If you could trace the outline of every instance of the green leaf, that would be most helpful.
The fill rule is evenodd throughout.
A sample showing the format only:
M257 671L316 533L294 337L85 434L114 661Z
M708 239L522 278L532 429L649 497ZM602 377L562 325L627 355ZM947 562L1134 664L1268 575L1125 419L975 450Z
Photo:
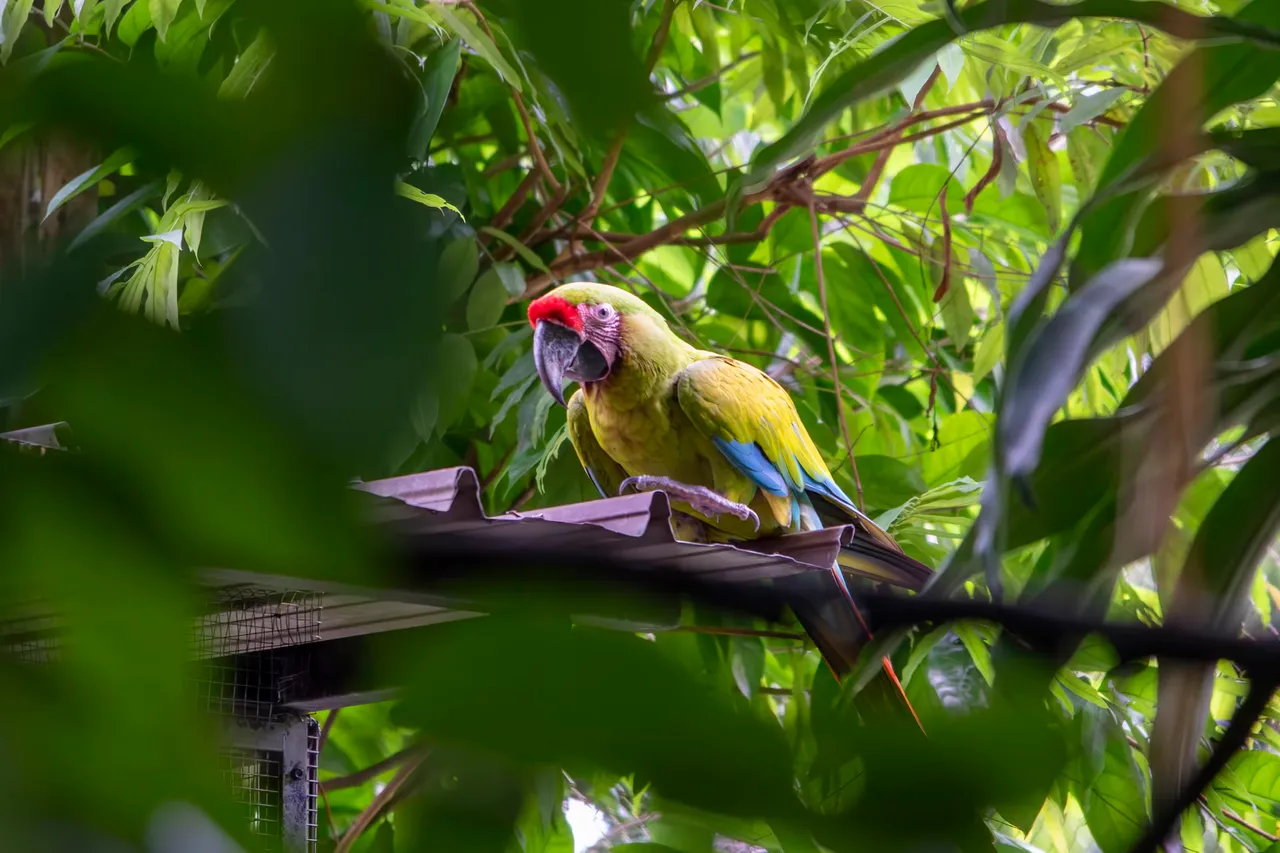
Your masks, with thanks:
M478 249L474 240L470 238L462 238L449 243L442 251L438 267L438 286L441 290L446 304L451 303L460 297L474 281L479 268L479 260Z
M13 122L7 126L2 134L0 134L0 150L35 126L35 122L31 121L21 121L19 122Z
M116 37L123 43L131 48L135 47L138 41L144 33L153 28L149 2L142 2L138 1L132 4L119 22L116 32ZM87 0L82 7L82 15L90 4Z
M117 150L99 165L77 176L56 192L49 202L44 216L46 220L58 209L84 191L96 186L101 180L113 174L120 168L133 160L135 153L131 148L125 147Z
M1031 181L1036 196L1046 211L1050 233L1055 236L1061 227L1062 207L1062 180L1059 162L1056 153L1049 148L1047 141L1036 121L1026 121L1024 131L1024 142Z
M246 98L269 67L276 53L264 28L241 54L218 89L218 97L229 99L241 99Z
M417 161L425 160L448 95L460 65L461 40L455 38L438 48L429 55L419 76L422 98L410 130L408 148L410 157Z
M939 197L945 184L947 190L947 209L953 214L963 210L963 190L958 181L952 180L950 171L942 166L919 163L905 167L894 178L890 187L889 202L917 212L928 213L933 220L940 218Z
M1260 750L1250 750L1239 753L1232 757L1224 774L1242 785L1249 796L1262 804L1280 804L1280 755Z
M538 66L559 92L557 99L564 107L575 133L591 137L600 144L608 144L625 123L632 121L637 113L653 103L652 84L633 37L634 28L629 3L592 0L545 0L536 4L510 3L513 36L519 50L535 57Z
M1126 853L1142 832L1148 819L1144 780L1129 753L1129 746L1121 736L1113 736L1108 739L1101 773L1082 791L1077 791L1091 833L1102 853Z
M927 660L932 649L942 640L952 633L951 625L946 625L935 629L928 634L916 640L912 648L906 664L902 671L901 680L904 686L909 686L919 666Z
M439 399L433 382L423 385L414 399L410 411L410 418L415 434L420 440L429 442L433 440L435 426L439 416Z
M160 41L165 41L170 26L174 19L181 4L182 0L148 0L151 14L151 19L155 27Z
M1004 350L1004 324L1000 322L990 329L982 336L977 346L974 356L972 378L975 385L988 375L1000 361Z
M119 18L120 14L128 0L103 0L104 18L104 34L110 36L111 32Z
M941 300L939 306L947 333L957 351L964 351L967 347L974 320L974 314L967 286L963 276L955 272L953 258L953 270L948 289ZM944 262L943 257L938 257L939 264ZM933 245L940 245L940 240Z
M523 271L517 264L500 262L494 264L492 268L501 280L508 297L513 300L518 299L523 295L526 285Z
M437 429L441 434L455 423L466 410L468 399L476 373L478 362L473 345L468 338L455 334L445 334L441 340L435 365L435 382L439 401L438 410Z
M425 192L403 181L397 181L395 187L396 194L433 209L453 211L465 222L465 219L458 208L440 196L435 194Z
M74 250L127 215L135 211L142 205L162 192L161 182L157 180L144 185L119 200L82 229L69 246L69 250Z
M1058 128L1060 133L1069 134L1077 128L1102 115L1127 93L1127 89L1116 87L1079 97L1069 111L1059 117Z
M1250 281L1257 281L1263 277L1270 268L1274 259L1274 255L1269 244L1269 233L1262 233L1233 252L1233 257L1242 274L1246 276Z
M7 63L22 31L26 24L33 6L33 0L10 0L3 8L3 15L0 19L0 35L2 39L0 43L0 62Z
M492 267L477 279L471 289L466 308L467 327L473 331L491 328L497 324L506 306L508 293L505 284L496 268Z
M1161 261L1150 259L1128 259L1114 263L1105 269L1083 290L1064 304L1055 315L1036 328L1028 339L1023 352L1010 366L1000 419L1001 451L1004 458L1003 470L1011 476L1025 476L1034 469L1038 460L1045 429L1053 415L1066 399L1094 349L1097 336L1115 308L1130 295L1155 280L1162 270Z
M765 649L760 639L734 636L731 645L732 651L731 668L736 685L746 698L751 698L756 695L763 677L765 664Z
M432 14L438 15L448 29L462 40L496 70L504 81L517 92L523 92L521 77L505 59L496 45L459 7L434 2L430 4ZM382 3L373 3L373 7L384 7ZM399 7L402 12L412 7Z
M1076 127L1068 136L1067 153L1077 191L1082 194L1090 194L1097 184L1099 176L1108 156L1107 144L1095 128L1087 127Z
M477 229L482 233L495 237L514 250L521 259L543 273L550 274L548 267L533 251L523 244L514 236L506 232L486 225Z
M43 7L44 19L47 27L52 28L57 15L63 5L63 0L45 0Z
M624 145L624 150L653 172L663 184L678 184L699 206L719 198L720 184L705 155L693 139L687 127L667 109L654 108L639 114L629 130Z
M975 666L989 685L993 684L995 675L991 659L990 652L980 634L971 624L963 622L956 622L952 628L968 652Z

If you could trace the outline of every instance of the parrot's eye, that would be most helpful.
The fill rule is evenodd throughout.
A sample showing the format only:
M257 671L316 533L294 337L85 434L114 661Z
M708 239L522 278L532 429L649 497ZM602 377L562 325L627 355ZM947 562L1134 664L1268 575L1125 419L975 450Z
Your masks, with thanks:
M600 304L594 308L594 313L597 318L601 320L606 320L613 316L614 311L613 307L607 304Z

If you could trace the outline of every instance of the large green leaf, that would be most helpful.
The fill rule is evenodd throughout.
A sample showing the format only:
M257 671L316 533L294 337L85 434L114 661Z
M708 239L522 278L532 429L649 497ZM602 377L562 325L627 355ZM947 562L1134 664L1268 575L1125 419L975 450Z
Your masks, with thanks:
M461 51L461 39L454 38L442 45L430 54L423 66L419 77L422 99L410 131L408 146L410 156L415 160L421 161L425 159L432 138L444 109L445 102L459 67Z

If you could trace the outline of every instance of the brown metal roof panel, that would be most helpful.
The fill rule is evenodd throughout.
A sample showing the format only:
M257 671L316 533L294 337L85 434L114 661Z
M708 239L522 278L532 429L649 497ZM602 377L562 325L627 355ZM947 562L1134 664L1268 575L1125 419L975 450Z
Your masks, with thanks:
M661 492L644 492L633 494L529 511L517 515L522 519L538 519L576 525L589 524L601 527L626 536L675 541L670 526L671 509L666 495Z
M457 467L386 479L357 483L355 487L379 496L397 499L409 505L442 513L456 514L463 517L484 518L481 504L479 482L474 470L468 467Z

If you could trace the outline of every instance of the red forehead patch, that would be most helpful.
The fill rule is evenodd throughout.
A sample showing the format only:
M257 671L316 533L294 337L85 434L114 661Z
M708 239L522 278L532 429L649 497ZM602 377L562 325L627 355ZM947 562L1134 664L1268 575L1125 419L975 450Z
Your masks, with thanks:
M535 327L540 320L550 320L580 332L582 328L581 318L576 307L560 296L548 295L539 298L531 302L528 311L529 322Z

